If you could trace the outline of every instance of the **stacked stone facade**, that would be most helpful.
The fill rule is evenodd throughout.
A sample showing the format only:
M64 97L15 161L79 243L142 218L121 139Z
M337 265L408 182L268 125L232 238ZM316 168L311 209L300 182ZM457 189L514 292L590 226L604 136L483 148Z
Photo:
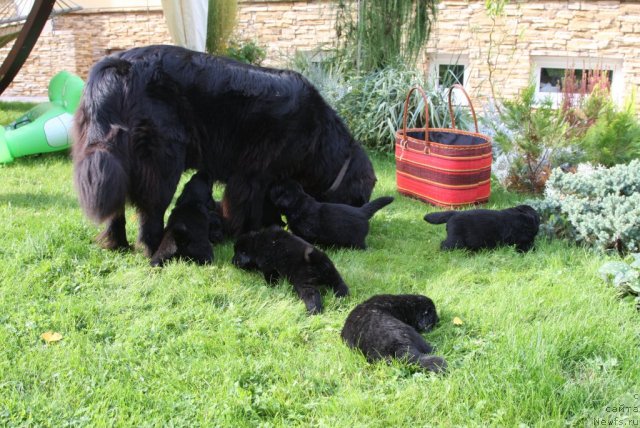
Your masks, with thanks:
M611 61L622 64L624 93L630 93L640 82L640 3L633 1L614 1L610 0L594 1L577 0L511 1L505 7L503 13L494 18L487 14L484 1L444 0L439 5L438 19L426 50L429 56L448 54L468 59L469 77L467 86L476 98L490 98L494 92L497 98L511 98L529 83L538 58L553 57L565 59L568 66L574 65L579 68L581 62L602 63L604 68Z
M107 54L117 50L155 43L171 43L171 39L161 10L145 10L109 11L75 12L55 17L48 22L29 57L12 83L1 97L22 98L46 98L49 81L59 70L66 70L77 74L85 80L92 64ZM9 46L0 50L0 58L4 58L9 50Z
M624 79L624 92L631 92L640 82L640 2L604 0L555 0L511 1L505 6L504 13L493 18L487 14L484 0L440 0L437 23L425 48L427 67L430 58L445 55L465 57L469 74L467 86L474 97L485 99L493 95L510 98L528 84L537 58L548 56L575 59L592 58L619 61ZM54 18L44 31L28 61L3 96L45 96L49 78L62 68L86 78L90 65L111 51L154 43L171 43L162 10L145 10L120 11L82 11ZM336 0L281 1L273 0L239 0L237 38L253 40L267 49L267 65L284 65L298 49L310 51L323 46L330 46L335 37ZM6 48L0 51L0 59L6 54Z

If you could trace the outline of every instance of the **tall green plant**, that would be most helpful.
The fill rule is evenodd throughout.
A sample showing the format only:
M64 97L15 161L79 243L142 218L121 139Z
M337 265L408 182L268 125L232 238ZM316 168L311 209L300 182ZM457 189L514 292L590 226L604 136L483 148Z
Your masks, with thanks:
M354 137L371 149L385 152L394 151L394 133L403 127L404 106L408 90L415 85L423 87L427 95L429 118L429 126L433 128L446 128L451 126L446 89L436 87L435 81L426 79L423 74L413 69L398 67L388 67L381 70L360 76L349 80L349 89L336 103L336 109L352 131ZM415 93L409 104L407 127L412 128L424 126L425 101ZM453 108L456 124L461 129L468 129L472 122L469 112L462 107L454 104Z
M611 101L600 110L600 114L593 125L587 130L583 138L578 141L578 146L584 150L585 158L589 161L608 166L612 166L619 163L625 163L640 156L640 123L636 116L632 101L628 101L623 109L618 110Z
M546 100L540 103L535 100L535 84L532 83L520 93L516 99L504 101L500 115L500 123L491 123L495 131L495 142L503 152L508 154L511 161L510 170L505 185L515 190L534 192L541 192L551 168L557 166L557 154L562 153L558 149L564 145L564 137L566 130L566 124L561 114L554 109L550 100Z
M402 63L409 65L415 64L420 50L428 39L436 14L436 0L364 0L352 1L340 0L336 30L341 50L344 56L353 63L359 72L371 72Z
M237 4L237 0L208 0L208 11L206 43L206 49L208 53L223 54L226 52L228 42L236 23Z

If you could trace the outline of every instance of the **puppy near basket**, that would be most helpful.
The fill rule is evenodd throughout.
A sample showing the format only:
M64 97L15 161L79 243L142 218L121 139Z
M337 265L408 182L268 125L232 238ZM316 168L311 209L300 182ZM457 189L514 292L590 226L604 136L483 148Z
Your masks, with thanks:
M298 182L289 179L281 181L272 187L270 192L272 203L286 216L288 226L293 233L311 243L321 245L362 249L366 248L365 239L369 231L369 220L376 212L392 202L395 198L387 196L378 198L359 207L344 204L320 202L306 193Z
M446 223L447 237L440 245L443 250L462 248L470 250L491 249L501 245L514 245L519 252L527 252L533 247L535 238L539 230L540 218L536 210L527 205L520 205L515 207L501 210L476 209L464 211L447 211L425 214L424 220L432 224L439 224Z

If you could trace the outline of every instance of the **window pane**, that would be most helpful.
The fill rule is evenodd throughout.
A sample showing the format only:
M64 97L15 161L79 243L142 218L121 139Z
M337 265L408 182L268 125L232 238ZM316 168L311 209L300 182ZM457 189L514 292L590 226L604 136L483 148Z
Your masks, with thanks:
M438 84L441 86L448 87L456 83L463 84L464 72L464 65L454 64L440 64L438 70Z
M539 90L539 92L545 92L549 93L556 92L560 92L560 84L565 74L565 69L555 68L541 68Z
M573 91L579 91L582 86L583 75L587 74L589 77L589 85L592 85L599 75L599 73L603 73L610 87L613 80L613 72L610 70L594 70L555 68L548 68L542 67L540 73L539 92L553 93L554 92L562 92L562 85L566 76L567 72L575 74L575 84L570 85Z

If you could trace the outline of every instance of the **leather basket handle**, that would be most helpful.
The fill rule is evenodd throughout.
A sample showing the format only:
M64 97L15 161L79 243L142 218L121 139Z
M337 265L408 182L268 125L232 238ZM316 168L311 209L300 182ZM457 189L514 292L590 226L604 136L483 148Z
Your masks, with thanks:
M473 117L476 133L479 133L478 123L475 111L472 103L470 98L468 94L462 85L458 84L454 84L449 88L448 97L449 112L452 125L452 128L456 129L455 117L453 112L452 101L452 94L454 89L459 89L464 94L468 101L469 106Z
M410 89L407 95L404 106L403 119L403 130L402 137L403 135L402 144L406 147L407 137L408 109L411 96L414 91L418 91L421 95L423 99L424 103L425 124L424 129L425 148L424 152L427 153L429 144L428 129L429 120L428 101L427 97L423 89L419 86L415 86Z

